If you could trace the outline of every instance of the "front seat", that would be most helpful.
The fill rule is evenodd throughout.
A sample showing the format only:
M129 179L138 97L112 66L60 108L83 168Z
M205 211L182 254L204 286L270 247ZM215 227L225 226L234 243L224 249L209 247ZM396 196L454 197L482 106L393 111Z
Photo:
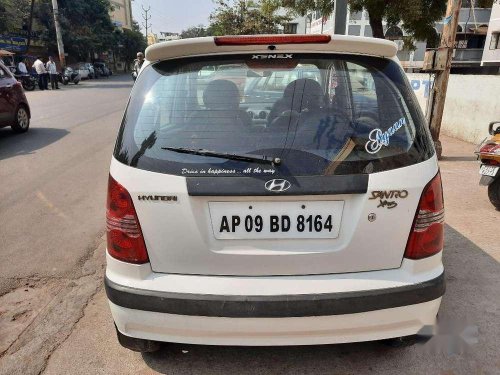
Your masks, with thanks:
M275 119L286 111L294 111L299 113L315 102L324 102L324 96L320 84L314 80L303 78L302 79L298 79L291 82L287 85L283 93L283 97L274 104L268 116L268 124L271 124Z
M205 109L195 111L190 117L190 122L213 131L226 131L232 128L243 128L245 119L242 119L241 112L239 107L240 97L240 93L235 83L228 80L214 80L208 84L203 93L203 101Z

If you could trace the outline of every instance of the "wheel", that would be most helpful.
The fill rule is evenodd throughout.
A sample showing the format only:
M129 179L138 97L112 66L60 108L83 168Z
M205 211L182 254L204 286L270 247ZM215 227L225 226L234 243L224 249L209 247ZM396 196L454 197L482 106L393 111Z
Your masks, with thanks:
M134 338L125 335L120 332L115 325L115 328L117 335L119 343L124 347L130 350L138 352L147 353L155 352L159 350L161 346L160 342L149 340Z
M496 209L500 211L500 177L497 177L495 181L494 181L489 185L488 186L488 196L490 201Z
M19 133L23 133L28 131L30 123L30 117L27 109L24 105L20 105L17 110L15 116L14 124L11 127L14 132Z
M23 81L22 84L23 88L27 91L34 91L36 86L35 82L34 82L31 80L25 80L27 81Z
M74 81L74 84L76 85L81 81Z
M69 82L67 80L63 80L63 84L66 85L68 85Z

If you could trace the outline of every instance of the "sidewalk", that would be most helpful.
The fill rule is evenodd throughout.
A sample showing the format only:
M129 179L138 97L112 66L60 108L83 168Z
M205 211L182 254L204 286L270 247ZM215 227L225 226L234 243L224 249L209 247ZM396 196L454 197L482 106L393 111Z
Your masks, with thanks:
M443 158L440 163L443 182L446 214L445 219L446 223L462 234L488 254L500 263L500 245L499 241L500 219L500 212L495 210L489 201L486 186L479 186L479 163L474 153L476 145L461 141L450 137L442 136L441 140L443 145ZM483 228L490 230L479 230Z

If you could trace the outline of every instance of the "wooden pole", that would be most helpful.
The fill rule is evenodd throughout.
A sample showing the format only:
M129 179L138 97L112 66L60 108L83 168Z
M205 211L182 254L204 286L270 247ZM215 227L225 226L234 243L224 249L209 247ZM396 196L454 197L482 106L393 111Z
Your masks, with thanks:
M439 160L442 154L442 146L439 137L445 102L448 83L451 66L452 57L456 35L456 32L462 0L448 0L446 15L444 22L439 51L446 53L446 65L444 70L438 71L436 73L432 94L432 98L429 116L429 123L430 129Z
M54 17L54 22L55 26L57 43L58 47L59 55L59 59L61 67L64 71L65 66L66 68L66 63L64 47L62 35L62 32L59 20L59 10L57 0L52 0L53 9Z

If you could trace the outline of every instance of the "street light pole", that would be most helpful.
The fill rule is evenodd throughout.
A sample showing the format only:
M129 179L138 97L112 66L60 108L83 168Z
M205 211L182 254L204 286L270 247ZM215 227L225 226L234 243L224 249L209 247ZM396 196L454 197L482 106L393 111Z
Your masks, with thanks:
M61 28L59 21L59 12L57 0L52 0L53 11L57 42L59 54L59 58L62 69L66 66L65 55L64 46L62 37Z

